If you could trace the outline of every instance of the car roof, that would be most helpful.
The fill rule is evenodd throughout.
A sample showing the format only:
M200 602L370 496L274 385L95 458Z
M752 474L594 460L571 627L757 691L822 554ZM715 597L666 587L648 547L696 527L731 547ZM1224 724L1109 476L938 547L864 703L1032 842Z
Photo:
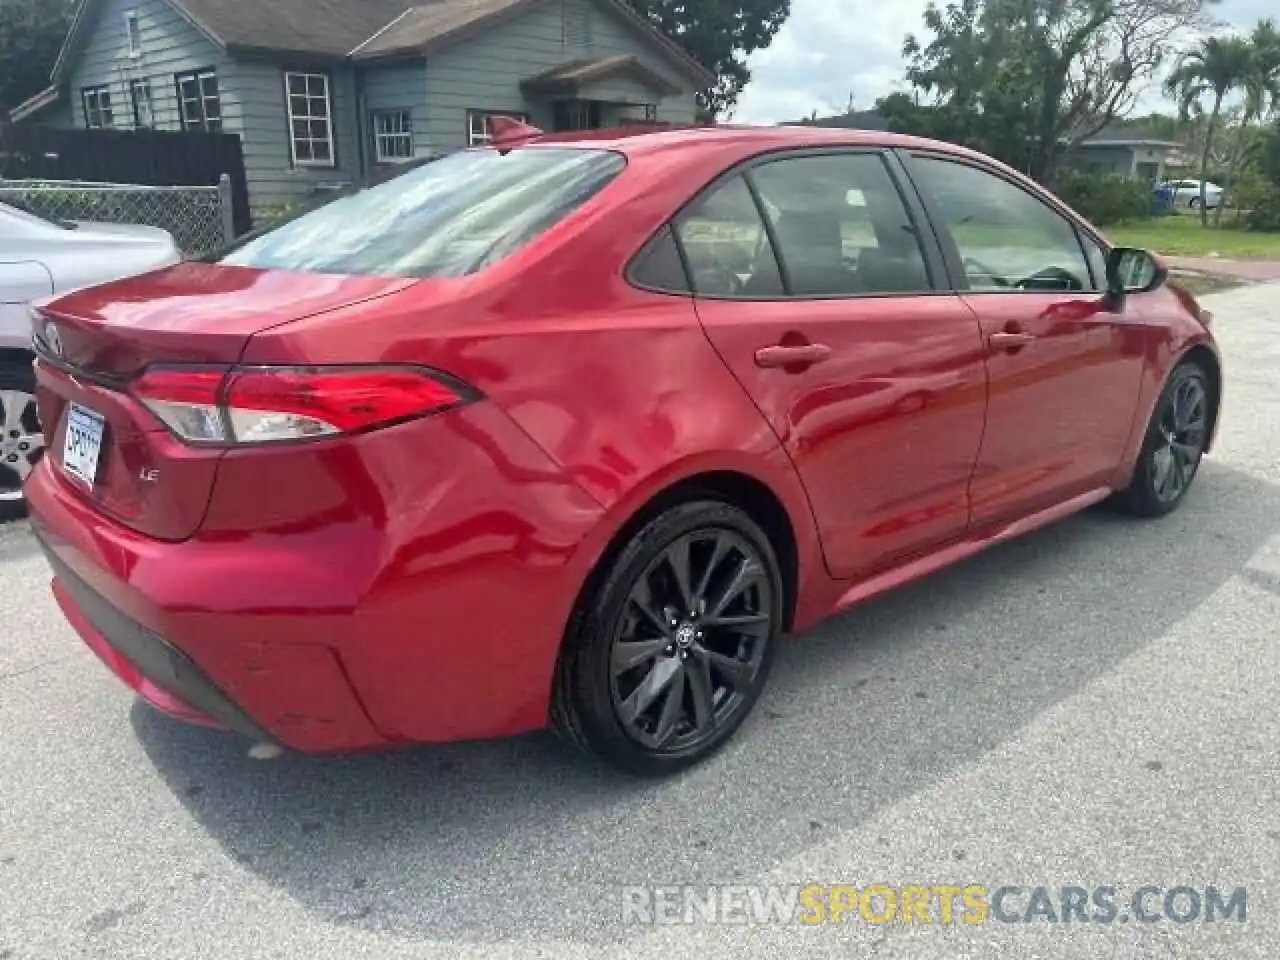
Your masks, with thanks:
M559 145L591 147L614 150L629 156L685 148L695 149L712 145L723 148L739 145L747 152L767 152L773 150L833 147L859 147L927 149L976 158L981 155L957 145L881 131L857 130L812 126L691 125L655 129L641 126L546 134L522 142L528 145Z

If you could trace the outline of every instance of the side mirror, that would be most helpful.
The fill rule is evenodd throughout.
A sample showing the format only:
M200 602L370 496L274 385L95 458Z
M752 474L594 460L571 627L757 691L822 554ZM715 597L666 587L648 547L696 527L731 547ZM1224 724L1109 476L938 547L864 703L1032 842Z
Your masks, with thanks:
M1136 248L1117 247L1111 250L1107 259L1107 292L1112 298L1121 299L1127 294L1148 292L1157 289L1167 280L1168 271L1151 252Z

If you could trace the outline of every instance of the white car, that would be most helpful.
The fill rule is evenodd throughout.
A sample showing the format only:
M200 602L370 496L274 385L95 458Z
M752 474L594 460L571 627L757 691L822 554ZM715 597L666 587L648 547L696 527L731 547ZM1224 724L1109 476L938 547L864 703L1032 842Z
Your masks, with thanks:
M162 230L146 226L50 221L0 202L0 424L0 520L22 514L24 506L21 484L43 453L44 439L35 408L31 345L31 302L53 295L146 272L179 262L181 254L171 235Z
M1167 182L1161 185L1172 193L1174 207L1180 209L1198 209L1201 202L1201 180L1176 180ZM1205 181L1204 184L1206 209L1213 209L1220 205L1224 191L1223 188L1211 182Z

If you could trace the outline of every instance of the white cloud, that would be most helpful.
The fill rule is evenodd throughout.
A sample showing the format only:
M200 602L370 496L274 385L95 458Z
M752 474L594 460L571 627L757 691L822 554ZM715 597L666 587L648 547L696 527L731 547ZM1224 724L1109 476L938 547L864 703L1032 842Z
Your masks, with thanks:
M879 97L904 87L901 48L907 33L920 31L925 0L792 0L792 14L770 47L750 57L753 79L741 96L733 119L740 122L767 123L798 119L815 110L822 114L843 111L851 93L858 108L868 110ZM1222 0L1213 11L1216 18L1244 29L1263 16L1280 14L1274 0ZM1143 103L1157 108L1158 97Z

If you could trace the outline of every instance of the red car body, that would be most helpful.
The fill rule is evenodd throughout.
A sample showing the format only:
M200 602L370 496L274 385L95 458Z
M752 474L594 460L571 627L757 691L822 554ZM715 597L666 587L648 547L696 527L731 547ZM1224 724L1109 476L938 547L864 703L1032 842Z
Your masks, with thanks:
M237 729L308 753L510 735L546 726L560 644L586 585L648 506L695 482L745 506L775 538L785 575L789 631L800 632L838 609L1103 499L1129 482L1160 387L1177 361L1193 353L1219 378L1214 340L1194 299L1169 284L1114 304L1096 293L1025 293L1016 298L945 290L927 295L740 303L655 292L630 281L627 265L681 206L724 171L763 154L821 148L926 149L980 162L1058 208L1057 201L1008 170L958 148L881 134L812 129L721 129L550 139L515 148L603 149L625 156L627 169L579 209L509 256L471 275L421 280L299 272L195 263L77 293L42 307L57 328L62 354L37 361L39 404L51 451L26 486L34 528L55 567L54 592L70 623L119 676L159 709L187 720ZM473 402L355 435L244 449L182 443L129 390L154 363L225 366L421 364L456 378ZM75 401L103 415L109 443L92 491L60 470L68 403ZM810 368L754 362L760 348L808 343L830 347L828 362ZM1037 337L1034 349L993 350L990 336L1017 329Z

